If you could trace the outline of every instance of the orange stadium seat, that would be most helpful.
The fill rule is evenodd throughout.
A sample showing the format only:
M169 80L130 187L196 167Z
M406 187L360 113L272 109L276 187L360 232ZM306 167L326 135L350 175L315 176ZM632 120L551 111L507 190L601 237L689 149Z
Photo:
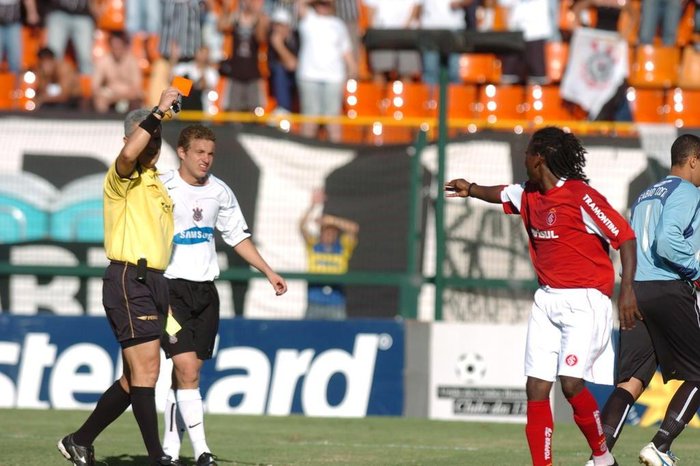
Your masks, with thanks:
M501 76L501 63L495 54L480 54L462 54L460 58L460 76L464 82L476 84L493 83L499 83Z
M448 118L472 119L475 115L474 112L477 99L477 86L468 84L459 84L453 83L449 85L448 92L448 103L447 114Z
M38 60L37 55L38 51L45 42L46 33L45 29L38 30L30 27L22 27L22 34L23 53L22 60L22 69L26 70L34 68L36 65Z
M683 50L679 74L678 85L684 89L700 89L700 52L695 50L694 46L686 46Z
M352 119L359 117L377 117L384 115L385 97L385 91L384 86L371 81L364 81L350 80L346 83L344 98L344 115ZM345 125L343 128L343 140L346 142L363 142L369 132L368 125Z
M686 90L677 88L667 93L666 107L668 110L667 120L671 123L678 127L700 127L700 90Z
M120 31L124 30L125 24L124 0L107 0L102 2L104 10L97 20L97 25L99 29L110 31Z
M12 108L14 103L14 96L13 96L15 85L15 74L7 72L2 72L4 73L0 73L0 110L8 110Z
M524 104L525 90L523 86L517 85L496 85L491 84L480 87L476 111L477 117L481 119L486 119L490 124L500 120L520 120L524 118Z
M351 118L359 116L378 116L383 115L383 102L385 95L384 86L368 81L349 80L346 85L345 92L344 106L346 115Z
M661 123L666 121L664 106L664 95L665 93L663 89L649 89L637 88L639 89L630 88L628 91L628 97L634 121L638 123Z
M501 31L507 31L508 29L507 22L508 8L497 4L484 5L477 10L477 26L478 30Z
M569 45L565 42L547 42L545 46L545 55L546 75L550 82L555 83L560 82L568 60Z
M670 88L677 83L679 70L680 58L680 50L676 47L670 47L650 45L639 45L634 52L629 81L633 87Z
M494 12L493 31L508 31L508 8L500 5L494 5Z
M430 112L431 91L431 87L423 83L403 82L399 80L391 82L387 89L387 100L386 115L393 116L397 119L405 117L420 117L429 116Z
M430 117L433 110L432 87L424 83L405 82L399 80L391 82L387 89L385 114L398 122L396 126L387 125L383 129L381 139L383 143L406 143L411 141L415 134L415 125L406 125L401 122L405 118L413 118ZM437 89L433 90L437 93Z
M532 121L537 124L548 123L559 121L568 121L578 119L573 112L572 107L565 105L560 96L559 86L553 85L542 86L536 85L528 85L526 91L526 96L525 115L527 120Z
M448 88L447 103L447 115L448 120L453 120L457 119L464 120L473 120L475 117L475 110L477 98L477 86L472 84L467 84L451 83ZM439 118L438 109L438 101L439 97L436 92L432 97L429 105L431 112L431 116L435 118ZM447 121L450 127L449 134L454 135L465 130L464 121L457 125L451 121Z

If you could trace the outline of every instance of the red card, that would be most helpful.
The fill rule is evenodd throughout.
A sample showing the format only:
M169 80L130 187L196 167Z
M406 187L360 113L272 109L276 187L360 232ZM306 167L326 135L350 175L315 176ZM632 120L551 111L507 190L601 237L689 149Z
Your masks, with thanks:
M174 76L173 80L171 85L178 90L181 95L185 96L189 96L193 83L191 80L180 76Z

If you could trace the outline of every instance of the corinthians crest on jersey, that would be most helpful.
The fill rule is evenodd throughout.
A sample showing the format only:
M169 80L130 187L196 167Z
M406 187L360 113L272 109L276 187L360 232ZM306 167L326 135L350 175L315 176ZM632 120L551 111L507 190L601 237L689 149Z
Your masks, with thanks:
M198 222L202 221L203 217L202 213L202 209L197 206L196 205L193 209L193 217L194 221Z

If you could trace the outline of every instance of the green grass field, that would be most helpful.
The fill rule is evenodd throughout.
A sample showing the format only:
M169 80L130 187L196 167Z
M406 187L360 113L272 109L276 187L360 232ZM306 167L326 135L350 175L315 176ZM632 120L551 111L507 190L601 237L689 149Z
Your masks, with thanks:
M220 459L219 465L494 465L501 466L530 464L523 425L432 421L417 419L378 417L363 419L328 419L293 416L287 417L206 415L206 426L209 445ZM68 465L55 447L57 439L77 427L87 416L87 411L61 411L0 409L0 418L3 427L0 431L0 466L27 466ZM127 412L98 438L95 444L97 464L119 466L147 464L144 447L132 414ZM556 466L583 466L588 457L587 445L574 424L561 424L554 427L554 457ZM656 429L628 426L614 451L621 466L637 464L637 452L653 435ZM700 465L700 430L688 428L674 444L674 450L681 459L681 466ZM181 456L189 466L193 464L191 448L185 439Z

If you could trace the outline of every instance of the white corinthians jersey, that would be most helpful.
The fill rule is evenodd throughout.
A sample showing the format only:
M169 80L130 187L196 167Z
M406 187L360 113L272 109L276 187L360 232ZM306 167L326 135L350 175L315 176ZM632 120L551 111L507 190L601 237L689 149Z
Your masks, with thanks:
M225 242L233 247L251 235L234 193L226 184L211 174L205 186L194 186L185 182L175 169L160 175L161 179L174 203L174 225L173 250L170 262L165 272L166 278L177 278L200 282L213 280L218 277L220 271L216 257L214 228L220 231Z

